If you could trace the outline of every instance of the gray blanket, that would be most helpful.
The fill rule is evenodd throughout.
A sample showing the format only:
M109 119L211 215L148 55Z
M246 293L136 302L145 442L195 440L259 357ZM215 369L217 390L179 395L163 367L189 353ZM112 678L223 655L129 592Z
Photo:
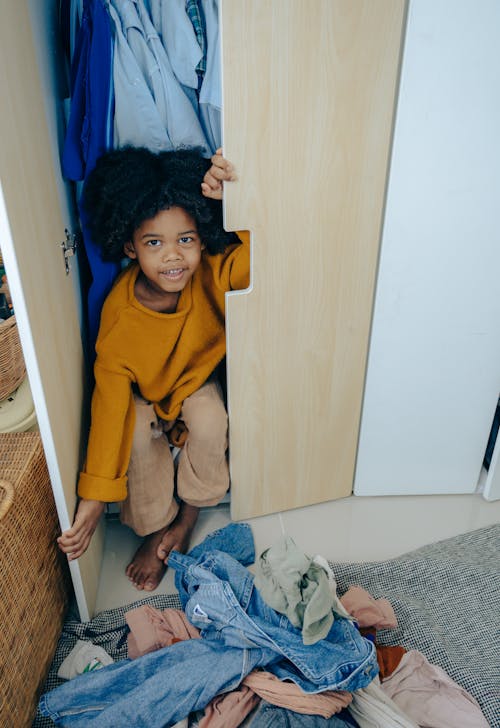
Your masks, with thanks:
M500 525L494 525L417 549L398 558L380 562L346 564L330 562L336 576L340 595L351 585L357 584L365 588L375 597L386 597L393 606L399 624L398 629L379 631L377 636L379 643L398 645L421 651L430 661L444 669L449 676L476 698L492 728L500 728ZM177 596L158 595L147 597L124 607L103 612L89 622L81 623L70 619L66 621L45 687L48 691L62 682L56 676L57 668L79 638L101 645L115 660L127 657L125 611L145 603L160 609L180 606ZM46 728L54 725L50 720L37 715L32 728Z

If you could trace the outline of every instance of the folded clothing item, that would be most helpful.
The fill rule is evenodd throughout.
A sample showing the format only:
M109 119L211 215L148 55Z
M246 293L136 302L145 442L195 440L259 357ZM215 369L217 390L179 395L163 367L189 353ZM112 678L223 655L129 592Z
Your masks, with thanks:
M87 641L77 640L76 644L61 664L56 676L60 678L69 680L81 674L99 669L114 662L113 658L101 647Z

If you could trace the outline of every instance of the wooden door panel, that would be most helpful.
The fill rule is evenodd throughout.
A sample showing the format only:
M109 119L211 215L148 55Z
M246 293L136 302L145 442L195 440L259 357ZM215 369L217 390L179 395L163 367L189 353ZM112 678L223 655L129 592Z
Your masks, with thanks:
M225 222L228 229L250 229L252 236L252 284L248 291L227 296L229 422L233 519L246 518L346 496L351 493L376 269L405 10L404 0L272 0L222 0L224 154L235 163L241 180L225 188Z
M64 226L55 174L51 135L56 133L47 126L44 101L27 4L10 0L3 5L0 27L0 96L2 100L0 119L0 227L1 243L36 411L62 529L71 525L76 499L75 482L79 470L84 367L78 314L72 278L66 275L60 244L64 238ZM71 569L82 620L88 618L95 601L103 540L97 535L91 549L77 562L71 562Z

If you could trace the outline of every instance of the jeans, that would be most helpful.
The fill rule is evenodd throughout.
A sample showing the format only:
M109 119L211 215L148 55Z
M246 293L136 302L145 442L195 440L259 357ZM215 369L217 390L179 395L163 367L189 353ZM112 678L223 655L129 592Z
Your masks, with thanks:
M348 620L336 619L326 639L312 646L303 645L300 631L292 626L288 619L266 605L253 585L253 577L242 564L249 564L254 558L253 538L249 527L241 524L231 524L225 528L215 532L186 556L173 551L168 562L177 570L176 579L182 602L189 620L201 629L203 639L180 642L133 660L125 660L78 677L43 695L40 702L40 711L58 725L97 728L158 728L172 725L195 710L202 709L215 695L235 689L252 669L265 666L280 678L290 678L310 693L328 689L343 689L346 684L353 690L368 684L378 671L373 644L362 638ZM220 548L228 549L233 555L225 553Z
M305 691L312 693L327 690L356 690L369 684L379 672L374 645L363 637L348 619L336 618L326 637L313 645L304 645L301 630L293 626L287 617L278 613L265 603L253 582L253 575L231 555L215 548L222 537L226 551L231 550L246 563L253 553L253 539L249 527L244 524L231 524L213 535L187 555L171 552L168 564L177 571L176 582L183 607L190 622L200 630L203 639L225 643L228 647L254 648L259 647L272 650L282 658L268 669L281 679L291 679Z
M358 724L345 708L340 713L327 718L317 715L305 715L281 707L275 706L263 701L254 715L250 723L250 728L350 728L357 727Z
M56 725L91 728L159 728L173 725L194 710L203 709L216 694L234 689L254 667L268 665L277 657L273 650L229 648L221 642L194 639L177 643L133 660L124 660L95 671L78 676L42 696L39 706L42 715L50 717Z

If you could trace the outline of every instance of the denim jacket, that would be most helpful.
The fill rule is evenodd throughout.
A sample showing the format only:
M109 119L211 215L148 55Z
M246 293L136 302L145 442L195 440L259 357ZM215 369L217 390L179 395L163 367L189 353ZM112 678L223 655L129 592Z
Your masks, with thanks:
M176 580L182 602L191 621L202 629L204 639L187 640L147 654L135 660L127 659L77 677L43 695L40 701L40 714L50 717L55 724L80 728L116 728L120 726L139 726L149 728L173 725L193 711L204 708L215 695L235 689L253 668L264 667L283 679L291 679L308 692L349 687L352 691L368 684L378 672L373 645L362 637L349 622L343 619L336 620L327 638L311 646L303 645L300 631L292 626L288 619L265 605L253 583L253 576L243 567L254 561L253 537L246 524L231 524L211 534L187 556L174 552L168 561L176 568Z
M199 629L204 639L222 641L226 646L246 648L258 647L270 649L283 658L268 668L280 679L291 679L305 691L312 693L327 690L356 690L369 684L378 673L374 644L363 638L350 621L342 618L335 620L326 638L313 645L304 645L300 629L294 627L286 616L280 614L266 604L254 584L254 576L243 566L254 561L254 547L252 534L248 524L230 524L211 535L188 555L172 552L169 558L169 565L176 570L176 585L188 619Z

